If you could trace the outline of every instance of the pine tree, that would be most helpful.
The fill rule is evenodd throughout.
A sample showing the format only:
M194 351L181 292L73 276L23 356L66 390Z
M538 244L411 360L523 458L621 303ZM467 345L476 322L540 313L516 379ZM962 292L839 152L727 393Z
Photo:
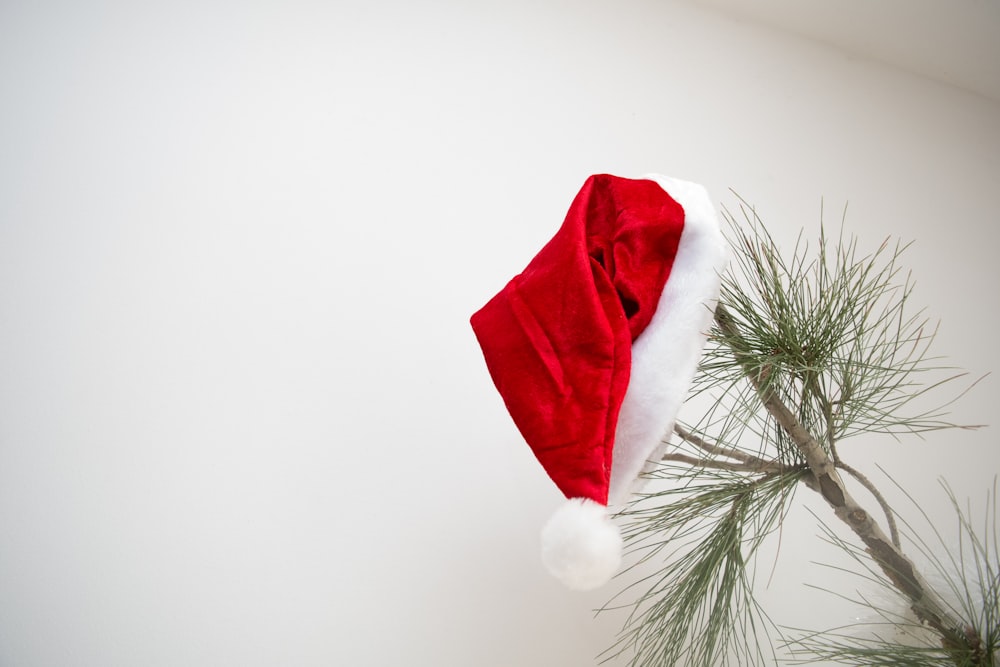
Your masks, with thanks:
M994 504L987 507L986 529L974 530L971 517L946 487L961 528L959 544L948 544L931 526L934 544L899 516L870 478L841 457L838 446L846 439L880 433L900 437L956 426L946 421L947 407L975 383L959 388L964 374L943 366L929 351L935 330L920 312L911 314L912 280L901 271L900 258L907 246L888 241L866 256L843 231L831 240L822 226L814 252L800 236L789 258L784 257L753 209L740 199L740 219L725 210L732 257L693 394L711 405L695 425L676 425L671 448L655 472L656 486L622 513L625 539L636 562L654 571L628 587L605 607L629 609L618 641L603 657L630 656L634 666L774 664L779 645L795 665L824 660L848 665L953 666L980 667L1000 665L1000 570ZM829 511L819 535L827 548L844 550L868 586L881 586L902 602L897 608L862 598L875 620L864 634L855 629L803 632L777 627L754 597L753 557L765 539L775 531L802 486L819 495ZM931 564L935 589L917 566L914 555ZM866 493L858 498L844 482L852 477Z

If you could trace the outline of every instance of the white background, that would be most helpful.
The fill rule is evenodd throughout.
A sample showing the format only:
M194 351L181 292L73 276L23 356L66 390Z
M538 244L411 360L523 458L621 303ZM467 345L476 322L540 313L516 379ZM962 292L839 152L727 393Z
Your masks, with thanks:
M747 197L781 240L816 229L821 203L834 224L849 201L847 226L873 248L888 234L917 242L905 255L917 282L916 301L943 322L936 349L977 376L997 369L1000 103L710 11L670 2L222 2L4 4L0 9L0 666L257 665L579 666L611 644L622 615L592 615L618 588L571 594L544 573L538 559L538 528L561 500L514 429L490 381L467 321L551 237L582 181L596 171L636 177L653 170L704 183L721 207ZM938 433L921 441L857 441L841 453L876 476L873 461L886 466L923 502L947 517L936 481L941 474L979 503L1000 468L995 429ZM785 525L775 579L761 595L777 622L820 628L848 622L856 613L802 588L825 581L814 518L796 512ZM956 421L993 422L997 382L991 376L955 408Z

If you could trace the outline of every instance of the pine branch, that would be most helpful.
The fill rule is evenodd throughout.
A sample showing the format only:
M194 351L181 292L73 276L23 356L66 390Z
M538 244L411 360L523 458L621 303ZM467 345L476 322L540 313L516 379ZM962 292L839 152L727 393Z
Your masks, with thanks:
M837 517L843 521L866 546L867 551L896 588L908 598L917 617L939 632L946 647L966 648L971 654L980 638L969 636L967 625L954 617L930 587L911 561L872 519L870 515L851 495L838 474L835 463L816 439L804 427L776 393L765 384L766 373L751 366L746 369L746 375L758 392L761 402L802 453L815 479L818 491ZM724 305L720 303L715 312L715 320L737 359L746 354L745 345L734 321Z
M628 522L622 534L641 563L662 556L662 568L622 592L644 586L610 656L633 650L632 666L725 665L734 657L741 667L774 663L765 658L773 626L754 599L753 559L764 538L778 529L800 482L819 494L860 543L828 534L827 541L851 555L870 581L890 588L906 600L918 624L938 639L917 650L897 649L891 640L855 641L835 631L811 634L787 645L796 655L809 654L857 665L993 667L1000 643L1000 567L992 564L997 548L972 541L977 576L986 583L975 594L966 579L944 591L961 599L960 612L945 602L903 550L896 514L873 481L841 458L838 445L846 438L862 434L916 433L955 426L941 419L951 401L924 408L931 393L962 376L927 354L935 327L908 311L912 282L897 283L899 255L905 247L884 242L875 253L860 257L855 240L840 237L832 248L821 226L818 251L810 260L801 235L789 260L784 259L752 209L741 208L747 224L739 225L726 210L732 230L733 261L724 277L713 330L691 396L712 398L712 405L695 426L674 428L681 445L667 453L651 476L669 482L667 490L649 494L621 514ZM870 493L885 516L888 535L851 493L840 473L848 474ZM878 610L893 628L909 623L898 615ZM938 576L944 570L932 556Z
M997 485L995 479L992 493L987 493L984 523L973 522L971 508L961 508L947 483L942 484L958 519L958 535L943 536L910 494L896 485L922 517L937 544L931 545L913 525L900 518L907 543L916 550L938 582L939 590L947 591L956 610L967 622L965 633L969 643L964 648L945 645L934 631L914 618L860 594L854 598L837 591L818 589L868 611L872 616L868 621L822 632L807 632L785 644L797 664L812 664L819 659L857 667L880 665L900 667L940 667L950 663L967 667L1000 665L1000 533L997 522ZM881 571L864 549L838 535L818 517L825 537L824 541L852 558L859 570L830 566L826 567L858 576L866 583L866 588L881 587L890 593L897 593L895 586Z

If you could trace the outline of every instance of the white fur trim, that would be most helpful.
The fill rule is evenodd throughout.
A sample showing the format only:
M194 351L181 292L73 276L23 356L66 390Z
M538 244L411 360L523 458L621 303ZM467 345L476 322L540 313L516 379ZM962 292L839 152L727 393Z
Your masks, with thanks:
M558 509L543 528L541 537L543 562L548 570L568 587L575 590L589 590L604 585L618 570L622 561L623 542L619 529L612 521L605 506L588 499L572 497Z
M655 181L685 209L685 222L676 257L656 310L649 324L633 343L630 381L621 408L616 431L612 470L610 480L609 505L621 504L641 486L640 474L652 468L663 453L677 413L686 396L697 367L711 322L719 291L720 275L727 259L727 248L719 226L718 216L705 189L700 185L660 175L648 175L648 179Z

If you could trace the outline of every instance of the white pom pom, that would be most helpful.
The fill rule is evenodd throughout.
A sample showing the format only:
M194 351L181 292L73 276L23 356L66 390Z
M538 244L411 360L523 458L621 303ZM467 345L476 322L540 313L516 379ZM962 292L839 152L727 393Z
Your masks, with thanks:
M619 529L611 520L606 507L589 499L573 498L557 510L542 530L542 560L548 570L568 587L575 590L589 590L604 585L618 570L622 561L623 542Z

